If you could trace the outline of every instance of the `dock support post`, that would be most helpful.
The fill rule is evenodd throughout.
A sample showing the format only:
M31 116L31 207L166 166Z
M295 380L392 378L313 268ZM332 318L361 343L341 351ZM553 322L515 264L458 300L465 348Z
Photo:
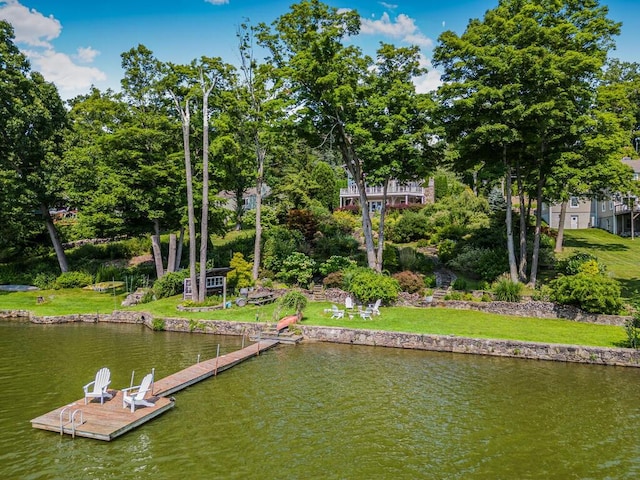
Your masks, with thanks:
M218 364L220 348L220 344L217 345L216 361L214 373L214 376L217 376Z

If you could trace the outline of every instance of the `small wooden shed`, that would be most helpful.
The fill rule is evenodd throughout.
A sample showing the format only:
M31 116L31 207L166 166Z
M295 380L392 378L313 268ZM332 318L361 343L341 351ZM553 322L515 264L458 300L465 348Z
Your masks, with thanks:
M208 269L206 273L206 296L210 295L214 293L222 294L223 298L223 308L226 308L226 280L227 274L234 268L228 267L218 267L216 268ZM192 298L191 278L184 278L183 300L191 300Z

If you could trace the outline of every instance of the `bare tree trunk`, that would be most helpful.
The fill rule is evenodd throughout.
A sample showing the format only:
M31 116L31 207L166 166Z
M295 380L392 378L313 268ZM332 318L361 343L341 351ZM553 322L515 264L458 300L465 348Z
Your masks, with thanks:
M568 204L568 200L563 200L561 204L560 216L559 220L558 231L554 251L558 253L563 251L564 223L565 225L566 213ZM551 224L551 217L549 220Z
M505 178L505 183L506 193L505 197L507 203L505 224L506 222L507 245L510 273L511 280L514 282L519 282L515 253L513 230L513 219L511 189L512 184L511 175L511 167L507 164L506 153L506 146L503 149L503 161L506 167Z
M63 273L68 271L68 262L58 233L48 209L47 205L41 202L40 207L41 211L48 232L54 248L61 272Z
M176 272L176 234L169 234L169 248L167 264L167 272Z
M383 184L383 194L382 205L380 213L380 218L378 236L377 259L376 271L381 272L383 267L383 257L385 237L384 236L384 229L386 213L386 206L388 186L389 182L389 178L386 178Z
M534 240L532 257L531 270L529 281L530 286L535 287L537 280L537 273L539 262L540 243L542 218L542 196L544 184L543 178L541 177L538 182L536 200L537 198L536 213L536 222L534 234Z
M162 278L164 274L163 266L163 262L162 258L160 240L160 236L156 234L151 236L151 240L152 248L156 270L157 278L158 279Z
M203 93L202 115L203 127L203 142L202 165L203 172L202 187L202 204L200 242L200 287L198 299L199 302L204 302L206 294L207 253L209 237L208 227L209 205L209 127L208 101L209 96L216 83L212 82L210 85L206 86L202 69L200 72L200 80Z
M516 177L519 202L519 251L518 274L520 281L526 281L527 271L527 215L525 203L525 194L522 180L520 164L520 158L519 156L516 165Z
M368 199L366 189L366 185L360 161L355 152L349 136L345 130L342 122L338 122L337 129L341 139L340 146L341 152L347 168L356 184L359 192L359 197L362 219L362 226L367 258L368 267L375 270L377 265L377 258L374 245L372 224L368 204Z
M178 244L176 252L175 267L176 271L180 269L181 265L183 251L184 241L185 230L183 226L181 226L180 231L180 235L178 240Z
M242 219L244 211L243 205L243 201L244 189L238 189L234 192L235 198L235 230L239 232L242 228Z
M257 133L255 139L256 154L258 163L258 168L256 184L256 221L255 230L254 253L252 277L255 282L258 278L261 260L261 248L262 230L261 217L262 195L264 168L264 163L266 155L266 150L262 148Z
M185 109L182 108L176 96L171 91L175 103L181 115L184 156L186 179L188 214L189 250L189 264L191 288L191 300L197 300L198 296L198 291L196 265L196 237L195 218L193 188L193 179L190 150L190 121L189 100L185 100Z

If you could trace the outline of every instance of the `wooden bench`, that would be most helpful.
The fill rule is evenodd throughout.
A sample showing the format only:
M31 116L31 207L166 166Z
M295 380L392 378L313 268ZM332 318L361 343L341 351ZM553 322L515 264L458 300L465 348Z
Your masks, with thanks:
M260 294L253 296L248 297L247 301L251 304L260 306L266 304L274 302L277 298L271 293L263 293L265 294Z

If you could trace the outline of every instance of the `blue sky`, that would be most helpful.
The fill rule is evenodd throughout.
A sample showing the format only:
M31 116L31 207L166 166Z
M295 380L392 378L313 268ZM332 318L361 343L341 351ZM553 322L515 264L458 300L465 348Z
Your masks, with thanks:
M214 57L219 56L228 63L237 64L238 54L235 33L239 24L247 18L253 23L263 22L270 23L288 10L294 0L127 0L110 0L103 2L71 0L58 1L44 0L0 0L0 19L8 20L14 26L17 44L30 60L33 68L57 85L62 97L67 98L88 92L91 84L101 89L111 88L118 90L122 74L120 54L141 43L151 49L159 60L186 63L203 55ZM380 40L399 45L418 44L422 48L424 66L429 67L432 49L441 33L446 29L462 34L470 18L481 18L487 10L496 7L498 0L400 0L394 1L324 0L334 7L357 9L363 20L362 32L356 41L367 53L373 54ZM612 55L623 60L640 62L640 14L637 0L601 0L601 4L609 5L610 18L623 23L621 36L617 37L617 49ZM424 91L435 88L439 82L439 73L432 69L429 74L417 81L418 90Z

